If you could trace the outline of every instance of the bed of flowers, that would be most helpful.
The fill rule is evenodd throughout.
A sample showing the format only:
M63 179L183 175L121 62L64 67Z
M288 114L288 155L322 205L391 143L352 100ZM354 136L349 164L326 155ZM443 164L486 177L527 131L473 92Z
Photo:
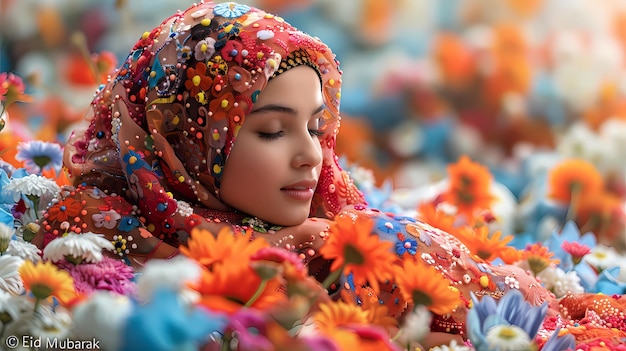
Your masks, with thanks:
M390 250L412 254L409 247L388 248L368 233L373 223L350 224L338 219L331 229L333 234L320 253L333 261L334 276L350 274L352 278L375 284L383 272L390 272L404 297L416 307L401 320L388 317L386 307L375 303L352 305L328 296L325 284L312 279L296 255L269 246L266 242L233 235L227 230L212 234L195 230L180 256L168 261L149 261L140 271L102 254L107 251L123 251L128 243L108 241L96 233L67 233L41 250L30 243L45 209L69 181L62 167L62 144L50 141L21 139L5 111L31 102L21 78L8 72L0 76L0 95L2 99L2 139L6 146L0 155L0 346L20 350L38 350L37 340L57 340L57 349L158 350L415 350L428 339L431 313L446 314L456 305L449 295L448 283L437 271L418 264L394 265ZM583 158L564 157L556 152L539 155L525 168L529 181L524 195L519 201L494 179L488 168L465 156L448 166L443 180L412 189L392 189L387 186L377 187L370 170L346 165L373 207L421 219L456 236L478 257L494 264L516 264L526 269L558 297L581 292L605 294L626 306L621 297L626 291L626 258L624 254L624 180L619 173L603 171ZM626 350L626 316L608 318L591 312L582 318L568 321L547 314L547 305L532 307L514 289L497 302L489 298L475 299L467 320L470 342L454 341L431 348L435 351L452 350ZM364 260L352 260L343 253L356 250ZM615 121L608 134L626 122ZM74 216L80 216L80 208L76 208Z

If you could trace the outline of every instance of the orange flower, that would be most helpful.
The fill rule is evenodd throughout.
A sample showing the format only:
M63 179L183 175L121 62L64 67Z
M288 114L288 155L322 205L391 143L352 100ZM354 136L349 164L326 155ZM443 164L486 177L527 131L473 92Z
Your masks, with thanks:
M391 278L393 270L392 265L397 258L391 251L393 243L380 241L379 237L372 234L373 220L367 216L354 214L354 218L349 214L341 214L336 217L329 231L329 238L319 251L325 259L334 260L331 266L331 271L342 269L345 275L352 273L356 285L364 285L368 283L377 294L379 291L379 281L384 281Z
M502 257L507 246L506 246L513 238L513 236L506 236L501 239L501 233L499 230L490 236L488 226L481 226L472 230L471 226L460 229L458 237L468 248L472 254L473 254L488 262L489 262L498 257Z
M197 99L200 103L206 104L206 96L204 96L211 86L213 81L211 77L207 76L207 65L203 62L198 62L195 68L191 67L187 68L187 78L188 78L185 82L185 86L187 90L189 90L191 96Z
M448 189L442 195L444 200L456 206L460 214L465 215L468 220L472 219L476 211L489 209L494 198L491 194L490 189L492 178L491 174L487 168L477 163L472 162L467 156L462 156L456 164L449 165L447 169L449 181Z
M252 254L269 245L264 239L258 239L251 241L249 234L242 235L236 234L228 227L223 227L216 236L208 230L196 228L191 230L191 236L186 245L179 248L182 254L195 260L205 267L210 271L216 271L215 267L218 265L222 266L227 262L243 261L248 262Z
M81 203L73 198L67 198L60 201L50 207L47 211L47 219L50 221L62 221L60 222L71 220L76 217L81 213L82 207Z
M569 203L572 199L573 193L579 198L602 191L603 187L603 180L602 176L593 164L581 159L569 159L555 166L548 174L548 183L550 191L548 196L554 200Z
M54 179L55 181L60 187L72 185L72 183L69 178L68 172L66 168L63 168L58 174L55 169L51 168L47 168L43 170L42 171L42 176L43 176L50 179Z
M250 266L247 258L236 259L233 255L228 262L212 272L205 269L201 270L201 280L191 287L202 295L198 303L212 310L233 313L244 307L250 307L262 310L266 310L285 300L286 296L281 289L282 284L278 277L267 280L263 280Z
M368 313L357 305L347 303L345 302L339 301L337 302L331 302L320 304L318 311L314 313L313 318L318 329L325 333L331 332L338 328L353 325L363 325L368 323Z
M449 285L450 281L433 267L427 265L420 260L407 260L403 262L403 268L397 268L396 281L404 299L417 305L424 305L431 311L436 314L444 315L453 311L461 302L460 293L457 289Z
M523 259L527 261L529 266L530 270L536 275L552 264L558 264L560 261L557 259L552 259L553 253L549 251L547 247L544 246L540 243L535 243L526 247L522 253L523 255Z
M591 193L584 197L584 200L579 203L574 219L577 224L581 227L581 232L593 232L596 236L598 241L608 245L612 245L619 234L623 232L624 224L624 212L622 206L622 202L618 196L605 192Z
M500 252L500 253L499 257L507 264L513 264L523 259L523 255L522 251L510 246L505 246Z
M418 207L418 218L419 220L443 231L453 234L457 232L457 228L454 227L455 218L438 209L436 205L432 202L423 202Z
M62 304L67 303L77 296L74 287L74 282L68 272L59 269L49 261L34 263L28 259L18 270L26 290L31 291L34 296L39 300L43 300L53 296L59 299Z
M381 304L377 299L366 299L361 299L362 303L361 307L367 314L367 319L368 323L382 327L388 331L392 330L397 327L398 319L392 317L389 312L389 308L385 305Z

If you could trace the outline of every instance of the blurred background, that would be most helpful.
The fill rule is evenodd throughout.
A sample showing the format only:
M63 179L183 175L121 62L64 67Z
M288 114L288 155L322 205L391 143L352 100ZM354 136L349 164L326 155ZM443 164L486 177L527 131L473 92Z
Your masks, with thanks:
M257 0L239 1L280 15L293 25L324 40L338 56L344 72L342 99L343 121L338 146L346 164L356 164L372 171L376 184L409 189L444 177L447 164L465 155L489 168L495 179L519 198L529 182L526 164L531 156L557 154L561 157L579 157L591 162L608 177L623 179L626 162L626 72L623 59L626 47L626 2L617 0ZM192 1L168 0L0 0L0 71L12 71L24 78L32 102L13 104L9 111L11 133L1 133L0 146L8 153L18 140L37 139L64 142L75 124L79 122L104 74L121 62L137 39L179 9L186 9ZM623 186L616 186L614 190L623 196Z

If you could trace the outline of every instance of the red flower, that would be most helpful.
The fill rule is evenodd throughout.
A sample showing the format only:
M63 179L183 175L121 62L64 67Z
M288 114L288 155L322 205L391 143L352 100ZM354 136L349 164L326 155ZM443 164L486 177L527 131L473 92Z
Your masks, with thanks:
M586 245L575 242L564 241L561 246L563 250L572 255L572 258L575 264L579 263L583 257L587 254L591 252L591 248Z
M79 215L81 211L81 204L73 198L67 198L60 201L49 208L47 213L49 221L66 221L70 218L73 218Z

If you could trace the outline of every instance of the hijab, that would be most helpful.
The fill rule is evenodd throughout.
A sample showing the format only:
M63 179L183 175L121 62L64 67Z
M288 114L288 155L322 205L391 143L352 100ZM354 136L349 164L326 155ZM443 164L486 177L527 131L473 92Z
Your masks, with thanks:
M151 232L158 237L170 236L179 229L189 229L189 221L195 223L204 219L237 222L245 216L223 202L219 196L221 177L238 132L259 95L270 79L292 67L307 65L315 69L321 79L324 104L321 144L323 156L322 170L311 208L311 214L330 219L348 205L364 205L364 199L347 173L340 166L334 151L340 120L339 110L341 83L339 64L331 50L317 38L308 35L291 26L281 18L250 6L233 3L201 2L171 16L150 32L145 32L133 47L121 66L95 95L87 115L88 125L85 129L72 133L64 151L64 162L76 185L94 186L109 194L119 194L137 206Z

